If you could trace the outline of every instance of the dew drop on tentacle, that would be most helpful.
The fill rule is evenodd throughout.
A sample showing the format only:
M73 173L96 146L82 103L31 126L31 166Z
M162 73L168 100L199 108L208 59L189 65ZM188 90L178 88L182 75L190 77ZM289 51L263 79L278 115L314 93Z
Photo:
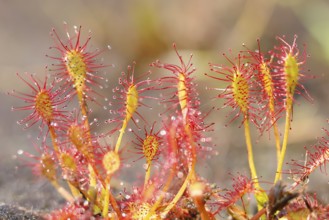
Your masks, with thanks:
M89 201L87 200L86 199L83 203L84 206L87 207L89 206Z
M51 122L50 125L54 127L57 127L58 125L59 124L55 122Z
M147 163L144 163L143 165L143 169L147 170L149 166Z
M180 172L180 170L177 174L178 179L179 178L183 178L184 176L183 172Z
M161 134L162 136L166 135L166 131L165 130L161 130L160 132L160 136Z

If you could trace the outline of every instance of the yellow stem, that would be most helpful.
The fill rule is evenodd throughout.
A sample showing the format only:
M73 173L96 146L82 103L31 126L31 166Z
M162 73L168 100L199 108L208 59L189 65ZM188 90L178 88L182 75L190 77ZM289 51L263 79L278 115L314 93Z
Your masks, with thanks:
M196 179L195 169L196 159L196 148L195 143L193 139L192 132L190 127L189 124L186 123L186 119L184 119L185 123L185 132L186 132L188 137L188 141L191 147L191 160L192 158L191 164L189 168L191 171L192 169L192 181L193 183Z
M93 154L85 154L86 158L88 162L89 178L89 186L88 193L89 197L91 200L90 202L94 203L97 199L97 179L99 179L102 183L104 188L104 184L103 179L99 174L93 162ZM83 118L84 128L86 132L86 136L88 148L93 148L92 144L90 131L90 127L88 117L87 105L85 101L85 99L82 93L78 91L78 99L81 111L82 116Z
M161 215L162 216L166 216L170 210L174 207L181 197L185 191L189 182L191 179L194 173L195 172L191 169L190 169L188 174L183 184L173 199L169 204L164 210Z
M270 96L269 107L270 114L272 126L273 126L275 140L276 148L277 161L279 161L281 149L280 136L278 127L276 122L275 109L275 104L274 97L272 96Z
M196 148L195 143L193 139L192 132L190 127L186 122L186 118L185 116L184 121L186 124L185 126L185 130L188 136L188 139L191 146L191 150L192 162L190 167L191 175L191 179L190 181L192 185L196 180L195 166L196 162ZM198 197L193 199L195 204L197 208L200 213L201 217L202 220L210 220L214 219L211 215L205 208L205 202L203 201L203 197ZM184 113L183 109L182 112L183 113Z
M78 99L81 111L81 113L83 117L84 127L87 132L86 132L88 147L92 147L90 131L90 127L88 117L87 105L84 97L82 93L80 92L78 92Z
M90 131L90 127L88 117L87 105L84 97L81 91L77 91L77 94L81 112L82 116L83 116L84 128L86 132L86 136L88 146L86 147L92 148L91 136ZM93 155L89 154L85 154L86 158L89 164L88 165L88 169L90 173L89 177L90 179L90 187L96 189L97 179L98 177L102 182L102 179L100 175L98 173L96 168L93 163Z
M53 180L55 181L51 181L51 184L55 187L59 194L69 202L72 203L74 202L74 198L73 197L66 189L59 185L57 181Z
M122 140L123 136L124 133L128 123L128 120L125 118L123 122L122 127L120 130L120 133L116 143L115 150L116 153L118 153Z
M89 199L90 197L92 201L90 202L94 202L96 199L96 195L97 195L96 191L97 187L97 177L94 169L92 165L91 164L91 163L88 164L89 176L89 187L88 191Z
M80 198L82 197L80 192L77 187L72 184L68 181L67 182L69 187L72 194L75 199Z
M249 119L247 115L246 115L244 120L245 136L247 148L248 160L250 170L251 174L251 176L255 184L256 189L258 189L260 188L256 171L255 164L254 165L253 150L251 141L250 128L249 123Z
M49 127L49 131L51 138L51 139L56 156L59 160L60 156L60 151L59 147L57 143L57 136L54 128L49 122L48 129ZM71 191L72 195L76 198L80 197L81 195L78 189L74 186L68 181L67 182L67 183ZM58 183L56 181L56 183L60 188L65 189L61 187L60 187ZM60 194L62 190L58 190ZM68 192L64 192L65 195ZM53 182L51 183L55 186ZM57 186L56 188L58 189ZM70 196L72 197L71 194Z
M291 98L288 97L286 103L291 103L287 105L285 124L285 129L283 141L280 155L277 168L274 184L278 181L281 180L281 175L284 159L286 152L288 140L289 133L290 127L290 123L292 110L292 102Z
M170 173L169 177L166 182L157 201L154 204L150 210L148 214L144 219L145 220L149 220L150 217L154 214L156 210L160 205L164 197L164 196L168 190L171 183L175 175L175 170L176 172L175 166L176 165L174 165Z
M164 210L162 213L163 216L166 216L168 213L175 205L179 200L185 191L189 182L194 182L196 178L195 170L196 158L196 152L195 144L192 138L192 133L187 123L185 126L185 130L188 136L189 141L191 148L191 156L192 160L190 165L189 168L189 172L183 184L174 198L170 203Z
M49 122L48 127L51 139L53 145L54 151L56 155L58 160L60 159L60 151L59 147L57 143L58 139L57 141L57 136L54 128Z
M106 181L103 180L98 173L94 164L90 163L88 164L88 168L90 172L89 179L90 177L90 185L88 193L90 199L95 200L96 198L94 197L98 195L96 193L97 185L97 180L96 182L97 176L100 181L101 181L103 188L107 189L107 186ZM121 216L121 212L119 207L111 192L109 190L110 202L112 206L112 207L118 216Z
M82 113L84 123L84 127L86 131L87 141L88 147L91 147L92 149L92 144L90 131L90 127L88 117L87 105L85 101L85 99L82 93L80 92L78 92L78 99L81 111L81 115ZM90 183L95 187L97 183L96 178L97 178L102 182L104 182L102 178L97 171L97 169L94 164L93 161L93 155L89 154L85 156L91 156L86 158L89 164L88 167L90 173L93 173L92 178L95 178L90 180Z
M154 214L156 210L160 205L164 197L164 196L168 190L171 183L176 173L176 168L177 162L175 159L174 162L170 171L169 177L167 179L166 183L165 183L160 195L156 202L155 202L147 215L144 219L145 220L149 220L150 217ZM173 148L173 153L176 154L172 156L175 158L176 158L177 147L177 143L175 138L172 138L170 141L169 145ZM169 132L170 132L170 136L174 137L176 130L172 128Z
M102 215L105 219L106 218L108 217L108 213L110 200L110 188L111 188L110 186L111 176L108 176L105 181L105 193L103 206Z
M268 201L268 199L267 195L264 190L260 186L256 170L254 162L252 145L250 132L249 119L247 115L246 114L244 123L245 131L245 136L247 148L248 160L250 170L253 182L256 190L255 195L256 200L257 202L257 206L258 210L261 210ZM266 217L264 216L263 216L262 219Z
M121 216L121 212L119 207L111 191L111 182L112 176L110 173L105 180L105 186L104 184L105 190L105 194L103 200L103 204L102 215L106 220L108 217L109 206L111 203L112 207L117 215L118 216L120 217Z
M99 209L100 210L102 206L101 205L98 200L93 201L94 199L89 196L91 195L87 194L89 193L85 191L81 191L81 195L82 193L85 199L86 198L90 203L91 204L95 204L94 208L93 206L94 210L96 209Z
M150 161L149 163L148 161L146 173L145 174L144 187L143 191L145 191L146 187L147 189L148 182L150 178L151 171L151 167L152 161Z
M204 196L197 196L193 198L193 200L200 214L201 218L201 220L214 220L214 219L211 215L206 209L205 207L205 203L203 197Z
M280 157L281 151L280 135L279 132L278 127L276 122L274 122L273 125L274 134L276 147L277 162L278 162Z
M92 191L97 189L97 178L102 182L103 188L107 189L107 186L102 177L99 173L98 174L97 168L93 162L93 158L87 158L88 163L88 168L90 172L90 186ZM91 139L89 122L88 117L87 105L86 104L85 99L82 93L78 91L78 100L80 105L81 113L84 118L84 125L87 131L87 142L90 148L91 147L92 147ZM119 207L116 201L113 197L111 191L109 191L111 205L118 216L121 216L121 212ZM91 192L92 194L97 192Z

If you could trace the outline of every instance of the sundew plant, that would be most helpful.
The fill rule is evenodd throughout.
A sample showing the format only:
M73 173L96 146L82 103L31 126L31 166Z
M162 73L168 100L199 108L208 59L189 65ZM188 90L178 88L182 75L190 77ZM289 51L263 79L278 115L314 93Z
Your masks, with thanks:
M54 43L50 48L47 76L17 73L17 77L29 88L30 92L13 91L9 94L23 101L20 107L12 107L14 111L26 111L26 117L17 122L27 129L39 128L38 155L22 152L35 174L48 180L68 202L61 209L51 211L42 217L46 219L132 219L140 220L157 219L235 219L240 220L273 219L329 219L329 206L317 200L316 193L307 193L307 184L311 173L319 168L326 175L326 164L329 160L329 131L324 129L324 135L313 145L305 148L305 160L284 161L289 147L289 132L293 124L292 118L296 96L302 96L312 101L302 83L311 78L306 68L307 57L306 46L299 47L297 36L279 36L269 52L261 50L261 40L257 41L258 48L251 49L244 45L236 55L231 52L210 60L207 73L200 72L193 64L193 57L182 57L177 46L172 45L178 59L175 64L157 60L149 65L150 72L135 74L136 63L132 63L124 72L118 73L99 56L106 50L92 50L90 46L91 36L84 38L82 27L75 27L71 32L67 27L65 36L53 29L50 33ZM197 162L203 160L219 148L209 137L217 134L213 124L207 117L215 112L220 117L227 117L227 129L234 125L233 121L240 123L241 136L245 139L246 150L245 159L249 165L249 173L232 174L231 188L225 190L222 183L210 183L196 171ZM259 135L270 135L276 158L276 168L272 171L273 179L260 181L255 164L253 145L257 140L252 140L251 129L255 129ZM219 85L208 90L212 97L211 104L224 99L222 107L231 109L228 116L213 108L203 111L202 104L210 100L200 100L198 91L206 88L197 88L196 74L204 74ZM91 117L92 108L104 108L108 119L103 122L108 131L96 134ZM129 184L120 184L124 166L143 159L144 166L139 168ZM117 77L118 85L113 88L113 94L104 94L102 88L108 86L107 73ZM143 108L149 108L158 120L150 122L150 117L142 113ZM163 72L164 76L158 78L149 76L154 69ZM166 109L160 112L151 106L165 105ZM281 132L278 125L279 120L286 124Z

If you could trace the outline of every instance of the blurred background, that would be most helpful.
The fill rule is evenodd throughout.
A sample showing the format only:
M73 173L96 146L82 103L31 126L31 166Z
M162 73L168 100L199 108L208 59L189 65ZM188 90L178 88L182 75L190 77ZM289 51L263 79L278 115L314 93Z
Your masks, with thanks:
M275 36L287 35L287 42L292 42L294 34L298 35L298 43L301 49L305 42L309 56L303 73L317 77L303 83L314 100L313 104L298 96L295 106L291 134L289 141L289 150L286 161L292 158L304 160L304 147L316 142L317 137L324 135L320 128L327 127L329 103L328 85L329 81L329 4L328 0L192 0L188 1L178 0L161 1L157 0L126 1L104 0L93 1L81 0L33 1L25 2L17 0L0 0L0 138L1 142L0 159L0 201L22 205L39 209L46 209L53 206L55 192L47 197L42 192L55 191L43 180L35 180L27 169L23 168L15 158L18 150L33 151L33 144L38 133L36 126L25 131L15 122L28 114L24 112L11 112L11 106L21 106L21 101L6 94L10 90L28 91L25 85L17 78L16 73L37 73L40 79L46 74L45 67L53 62L44 55L51 53L48 49L53 43L49 33L53 26L63 39L65 36L64 21L68 23L69 31L73 34L73 25L82 25L82 37L86 39L89 29L92 33L91 48L106 49L101 55L105 63L116 65L105 70L112 86L116 84L119 75L132 61L136 61L136 74L151 70L154 78L162 72L148 66L158 58L163 62L180 64L172 49L172 42L177 43L177 48L186 60L193 52L193 62L197 69L194 75L197 81L203 109L208 110L213 106L220 107L221 103L212 99L217 93L204 87L220 87L218 83L204 76L204 72L209 72L208 62L219 63L226 62L220 54L231 49L236 52L243 49L243 43L251 49L257 49L256 39L261 38L263 50L272 49L276 43ZM215 131L209 134L216 146L217 155L212 155L206 162L200 163L199 173L212 182L217 182L220 187L230 186L230 173L240 172L248 174L246 153L243 128L239 128L239 123L225 127L227 110L213 111L207 122L215 122ZM256 166L263 182L269 186L274 177L275 161L274 139L265 135L259 139L255 132L254 136ZM309 191L318 190L321 199L328 201L328 176L317 172L312 174L309 186ZM104 111L95 110L92 117L104 120L108 117ZM113 49L107 50L108 44ZM36 187L30 188L31 183Z

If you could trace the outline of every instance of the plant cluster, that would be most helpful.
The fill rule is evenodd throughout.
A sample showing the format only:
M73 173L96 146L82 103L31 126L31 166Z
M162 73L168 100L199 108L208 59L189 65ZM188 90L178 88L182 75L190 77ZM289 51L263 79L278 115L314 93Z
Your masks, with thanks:
M320 138L317 144L308 148L306 161L291 161L291 171L283 170L296 93L312 100L301 83L307 78L304 66L307 57L305 47L300 53L295 35L291 44L283 37L277 37L278 45L268 52L262 52L259 39L257 51L244 47L237 56L223 54L229 65L210 63L210 71L206 75L220 84L227 83L226 88L212 88L218 93L217 98L225 100L223 107L233 108L228 118L228 124L240 118L241 124L244 128L250 176L240 174L232 175L233 182L232 189L222 190L219 185L209 183L196 172L196 163L213 150L208 133L214 125L205 121L211 111L205 112L200 110L201 103L193 76L196 70L192 63L192 56L186 61L173 45L179 61L179 65L155 61L150 66L170 73L159 79L149 79L149 72L135 76L135 62L119 77L119 85L113 88L114 95L110 101L99 90L108 82L102 72L110 65L104 65L99 58L100 50L91 50L89 44L91 36L85 41L81 40L81 27L76 28L72 37L67 29L67 39L62 39L55 29L50 32L55 44L50 48L54 54L48 56L53 62L48 74L42 82L34 74L16 74L31 89L30 93L14 91L10 94L24 101L25 105L21 107L13 107L13 110L26 110L32 112L18 123L28 128L38 123L42 137L38 156L23 152L29 159L34 173L47 179L67 201L67 205L46 215L46 219L209 219L223 218L228 213L232 219L329 219L329 206L319 202L315 195L306 193L305 188L309 175L318 168L324 170L329 159L329 139L325 137ZM254 160L250 122L260 133L273 133L276 148L277 166L272 186L265 190L259 181ZM145 160L145 165L129 188L120 184L120 171L129 160L124 156L127 150L126 146L135 146L135 160ZM110 118L106 122L109 131L96 136L92 131L94 121L90 119L91 103L101 107L104 99L109 105ZM154 114L162 116L160 121L154 122L140 112L141 108L148 107L147 98L158 104L168 106L164 112ZM282 174L293 176L293 183L289 185L282 183ZM278 126L278 120L285 120L285 125L282 140ZM251 197L255 198L257 211L253 210L249 203ZM110 137L113 141L113 145L103 140ZM134 130L144 129L143 135Z

